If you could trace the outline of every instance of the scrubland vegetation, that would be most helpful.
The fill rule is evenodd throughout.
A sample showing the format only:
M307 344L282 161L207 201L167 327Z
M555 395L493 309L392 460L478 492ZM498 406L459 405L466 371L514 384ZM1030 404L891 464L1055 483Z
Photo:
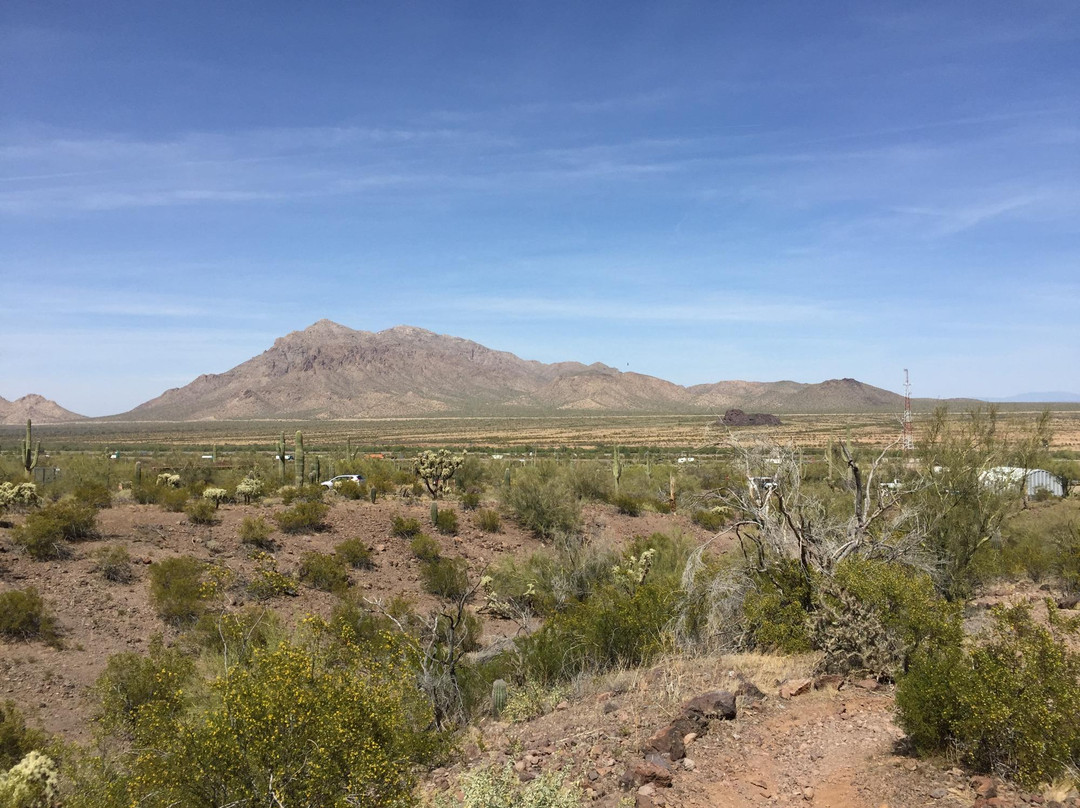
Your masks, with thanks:
M99 540L97 515L119 501L184 513L189 522L213 531L223 508L250 508L236 534L258 571L242 582L222 565L181 554L149 564L146 584L163 633L145 651L109 658L96 686L95 743L76 747L27 728L16 704L3 705L0 733L0 793L13 805L115 806L411 805L419 773L452 759L467 727L486 720L523 721L553 709L585 677L648 665L665 656L753 652L815 655L818 672L895 683L897 719L918 754L940 756L1032 786L1072 775L1080 768L1080 620L1056 604L1001 606L974 631L965 605L990 581L1024 579L1066 598L1080 590L1080 512L1075 499L1028 498L1015 486L988 486L980 473L1001 464L1050 468L1069 480L1080 478L1075 457L1051 455L1048 417L1005 429L993 410L930 419L915 452L836 440L813 452L730 437L692 465L657 452L614 450L605 458L529 457L523 462L435 450L403 461L325 453L320 471L365 477L328 491L310 474L289 474L273 456L241 453L229 469L204 466L176 455L146 468L89 456L56 456L64 474L33 489L23 486L26 474L0 453L5 544L39 563L64 564L78 545ZM396 515L385 526L385 540L407 548L433 606L420 609L406 597L378 600L359 594L351 575L378 570L372 536L338 536L332 553L304 552L295 571L281 572L275 530L286 537L328 530L332 508L390 497L431 501L431 518ZM524 787L506 770L478 770L461 783L464 805L573 806L584 799L573 782L543 777ZM64 630L37 591L6 581L0 595L0 635L7 641L64 644ZM583 514L597 503L638 523L645 514L684 513L703 533L644 530L619 547L593 541ZM525 528L543 543L535 553L494 558L483 570L471 570L456 547L465 524L496 536L506 522ZM96 571L108 582L131 582L133 561L120 536L93 549ZM289 623L274 610L301 587L327 593L328 611ZM514 639L484 649L485 624L515 625ZM311 447L307 469L319 469Z

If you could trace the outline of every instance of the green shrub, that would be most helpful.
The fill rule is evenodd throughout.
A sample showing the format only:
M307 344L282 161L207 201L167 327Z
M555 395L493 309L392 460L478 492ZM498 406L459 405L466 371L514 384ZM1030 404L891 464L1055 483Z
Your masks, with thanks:
M286 486L280 489L283 504L287 506L291 505L295 502L310 502L321 503L327 490L325 486L317 484L306 484L298 488L293 486Z
M129 583L134 577L132 569L130 553L124 545L111 545L101 548L95 552L95 560L94 569L108 581L120 583Z
M192 524L203 525L211 525L218 522L217 509L214 503L209 500L200 498L191 500L186 506L184 510L189 520Z
M613 502L618 512L627 516L636 517L641 514L642 504L640 499L631 495L625 494L620 494L614 497Z
M1059 617L1052 602L1048 602L1049 627L1036 623L1027 604L995 609L993 631L973 648L957 643L925 646L915 654L907 674L899 679L896 697L899 723L920 753L950 752L978 771L1002 773L1029 788L1057 778L1069 767L1080 765L1080 726L1075 717L1080 714L1080 655L1069 647L1069 636L1076 632L1077 624Z
M250 545L263 550L272 550L276 543L269 538L273 528L262 516L248 517L244 518L238 530L239 538L243 544Z
M425 533L420 533L415 535L410 543L410 548L415 557L425 562L429 562L437 560L441 554L441 549L437 541Z
M490 509L482 509L476 512L475 521L476 526L481 530L488 533L498 533L501 529L501 517L497 511Z
M161 505L166 511L175 512L183 512L189 498L190 491L186 488L174 488L166 486L159 486L157 493L157 503Z
M720 530L728 520L728 514L722 509L700 509L693 512L691 517L691 521L704 529L712 532L716 532Z
M49 740L44 733L26 726L25 720L13 701L0 702L0 772L9 769L21 760L30 751L43 748Z
M0 636L14 640L30 640L39 639L54 645L59 643L58 624L46 607L44 602L34 587L23 590L10 590L0 594Z
M165 559L150 565L150 600L159 616L168 623L179 626L192 624L203 614L209 593L204 585L204 577L207 569L206 564L191 556L180 556Z
M813 581L806 577L796 561L785 559L774 564L768 573L759 573L752 575L754 587L746 594L743 602L746 642L750 647L761 651L787 653L804 653L812 650L809 616L814 607L815 590Z
M176 714L184 704L183 691L195 673L195 659L174 648L166 648L160 636L151 639L148 655L124 652L110 656L105 669L95 683L94 690L99 702L97 718L108 732L127 736L134 728L140 711L152 708L159 716Z
M291 508L273 514L273 518L282 532L290 534L317 532L326 529L325 517L329 511L328 506L318 501L305 500L299 502Z
M112 504L112 493L104 483L84 481L77 485L72 493L75 500L80 503L98 510L109 508Z
M13 529L12 536L14 543L24 548L31 557L40 560L66 557L70 552L65 543L92 539L98 536L96 522L97 510L89 505L69 500L64 500L47 506L28 514L24 525Z
M334 484L333 490L344 499L351 500L367 499L368 495L368 486L353 480L344 480Z
M329 592L340 592L348 587L348 571L344 560L336 555L313 552L307 552L302 556L299 571L300 580L316 589Z
M579 808L583 803L583 797L577 786L564 787L562 775L554 773L545 773L524 784L509 764L502 768L478 769L464 775L460 782L462 797L461 808ZM438 808L448 808L452 804L445 801L438 804Z
M465 491L461 498L462 507L466 510L476 510L480 504L481 498L480 491L473 489Z
M431 594L451 600L460 599L468 590L467 562L462 558L438 558L424 562L421 573L425 590Z
M542 471L535 473L521 473L504 496L505 505L523 528L530 530L543 540L562 539L578 532L580 522L580 505L567 486L555 476L546 476Z
M574 602L566 610L551 617L539 631L518 641L525 676L545 685L570 679L583 672L597 672L622 667L639 667L649 663L667 648L665 627L673 616L677 593L669 588L646 583L630 591L611 586L605 587L587 600Z
M375 568L371 547L359 538L354 538L339 543L335 548L335 553L340 557L351 567L355 569L371 570Z
M526 681L522 686L511 688L501 717L510 723L528 721L555 711L557 705L569 697L570 689L564 684L544 686L534 681Z
M286 642L266 651L254 650L249 662L234 666L227 677L219 677L207 685L210 697L182 712L162 716L156 711L139 711L131 747L113 776L119 804L156 806L237 805L270 805L269 794L275 804L293 806L333 806L356 805L397 808L411 803L415 767L430 760L436 744L423 729L431 723L431 711L421 701L402 651L377 657L351 645L319 643L317 637L309 642ZM89 783L83 793L92 794L104 784ZM81 808L77 796L71 808Z
M567 478L570 492L574 499L586 501L605 502L609 501L613 493L613 478L609 464L586 463L575 463L568 471Z
M421 523L415 518L407 518L396 514L392 519L391 526L391 535L406 539L411 539L424 531Z
M267 649L285 638L280 621L274 612L262 606L253 606L231 613L204 614L195 625L192 637L201 647L223 658L226 665L249 662L257 649Z
M435 526L439 533L446 535L456 535L458 531L458 520L456 512L452 510L446 510L440 509L437 513L435 522Z
M260 600L267 600L278 597L289 596L294 596L298 595L297 581L293 576L284 574L278 571L274 557L266 552L258 551L252 556L259 566L247 584L247 591L253 597Z
M132 496L136 503L141 504L156 504L162 491L160 487L144 483L133 486L132 491Z

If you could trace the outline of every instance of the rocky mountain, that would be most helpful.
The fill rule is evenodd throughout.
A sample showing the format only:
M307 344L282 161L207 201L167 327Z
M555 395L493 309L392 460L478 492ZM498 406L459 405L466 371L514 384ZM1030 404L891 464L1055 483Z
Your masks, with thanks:
M36 394L29 394L13 401L9 401L0 396L0 423L5 425L22 424L29 418L35 423L61 423L82 420L87 417L70 411L53 401Z
M819 384L743 382L723 382L685 387L651 376L629 373L598 363L590 365L573 362L546 364L487 348L475 342L404 325L374 333L354 330L324 319L305 329L279 338L269 350L222 374L204 375L184 387L172 389L116 418L139 420L270 419L323 419L418 416L444 414L502 414L565 411L658 412L717 412L736 406L774 412L828 412L902 409L902 397L848 378Z

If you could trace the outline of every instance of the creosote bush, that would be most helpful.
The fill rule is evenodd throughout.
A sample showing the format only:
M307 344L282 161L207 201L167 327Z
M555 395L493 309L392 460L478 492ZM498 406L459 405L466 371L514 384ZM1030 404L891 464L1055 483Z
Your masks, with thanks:
M0 635L11 640L42 640L49 644L56 645L59 641L58 624L47 608L42 598L35 588L31 587L24 590L10 590L0 593Z
M12 530L13 541L25 549L28 555L39 560L62 558L70 554L67 543L92 539L98 536L96 520L97 511L94 507L71 500L64 500L28 513L25 524Z
M321 502L312 500L306 500L298 502L290 508L273 514L273 518L282 532L291 534L319 532L327 528L325 520L330 508Z
M396 515L392 518L391 525L391 534L396 537L407 539L411 539L419 534L423 532L423 527L418 519Z
M420 533L414 536L410 544L410 548L414 556L420 560L426 562L431 562L439 559L441 555L441 549L438 543L430 536L424 533Z
M719 531L728 520L728 515L723 509L700 509L693 512L691 516L691 521L706 530L714 532Z
M533 531L542 540L555 540L564 538L577 532L580 524L580 504L553 468L542 465L522 470L515 478L509 490L503 492L504 504L523 528Z
M436 516L435 526L439 533L446 535L456 535L458 531L458 520L456 512L452 510L440 509Z
M166 511L175 512L182 512L188 501L190 492L187 488L176 488L169 486L162 486L157 491L156 502L162 506Z
M134 578L130 553L124 545L111 545L97 550L94 555L94 569L108 581L119 583L128 583Z
M180 626L193 624L203 613L210 593L204 581L207 565L192 556L179 556L161 560L150 565L150 599L158 614L165 622Z
M276 544L270 538L272 531L271 525L261 516L246 516L242 521L238 529L238 536L243 544L250 545L261 550L272 550Z
M637 497L627 494L619 494L613 498L613 503L619 513L632 517L636 517L640 515L642 508L641 500Z
M299 571L300 580L316 589L329 592L340 592L347 588L349 583L346 563L341 557L331 554L326 554L315 552L307 552L302 556Z
M467 562L462 558L436 558L432 560L425 561L421 569L421 575L425 590L431 594L451 600L456 600L462 597L468 589Z
M355 569L369 570L374 569L375 565L371 547L359 538L354 538L343 541L335 546L335 553L351 567Z
M1078 620L1061 618L1052 602L1048 602L1049 625L1042 625L1033 618L1029 604L995 608L993 630L974 646L959 642L923 647L914 655L908 673L899 679L896 697L899 721L920 753L952 752L977 770L1005 775L1030 788L1061 776L1067 768L1080 766L1080 726L1075 717L1080 714L1080 654L1070 648L1069 637L1077 632Z
M211 525L217 523L219 520L216 513L217 507L212 501L200 498L191 500L184 508L185 513L192 524L203 525Z
M498 533L501 529L501 517L497 511L490 509L481 509L476 512L474 521L477 527L481 530L488 533Z

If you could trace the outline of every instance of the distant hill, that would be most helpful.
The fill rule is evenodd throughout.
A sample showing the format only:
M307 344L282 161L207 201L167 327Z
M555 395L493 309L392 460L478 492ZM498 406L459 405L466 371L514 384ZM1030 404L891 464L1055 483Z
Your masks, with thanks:
M172 389L116 418L125 420L290 419L334 419L462 414L502 414L548 412L722 412L733 407L766 412L808 412L901 411L903 397L849 378L813 384L729 381L685 387L651 376L620 371L607 365L566 362L547 364L525 359L466 340L403 325L375 333L355 330L324 319L306 329L278 338L270 349L222 374L203 375L184 387Z
M14 401L9 401L0 396L0 423L5 425L22 424L29 418L34 422L43 424L71 422L86 419L86 417L65 409L55 402L36 394L28 394Z
M994 398L985 400L1004 403L1080 403L1080 394L1076 393L1060 391L1048 391L1046 392L1035 392L1025 393L1006 398Z

